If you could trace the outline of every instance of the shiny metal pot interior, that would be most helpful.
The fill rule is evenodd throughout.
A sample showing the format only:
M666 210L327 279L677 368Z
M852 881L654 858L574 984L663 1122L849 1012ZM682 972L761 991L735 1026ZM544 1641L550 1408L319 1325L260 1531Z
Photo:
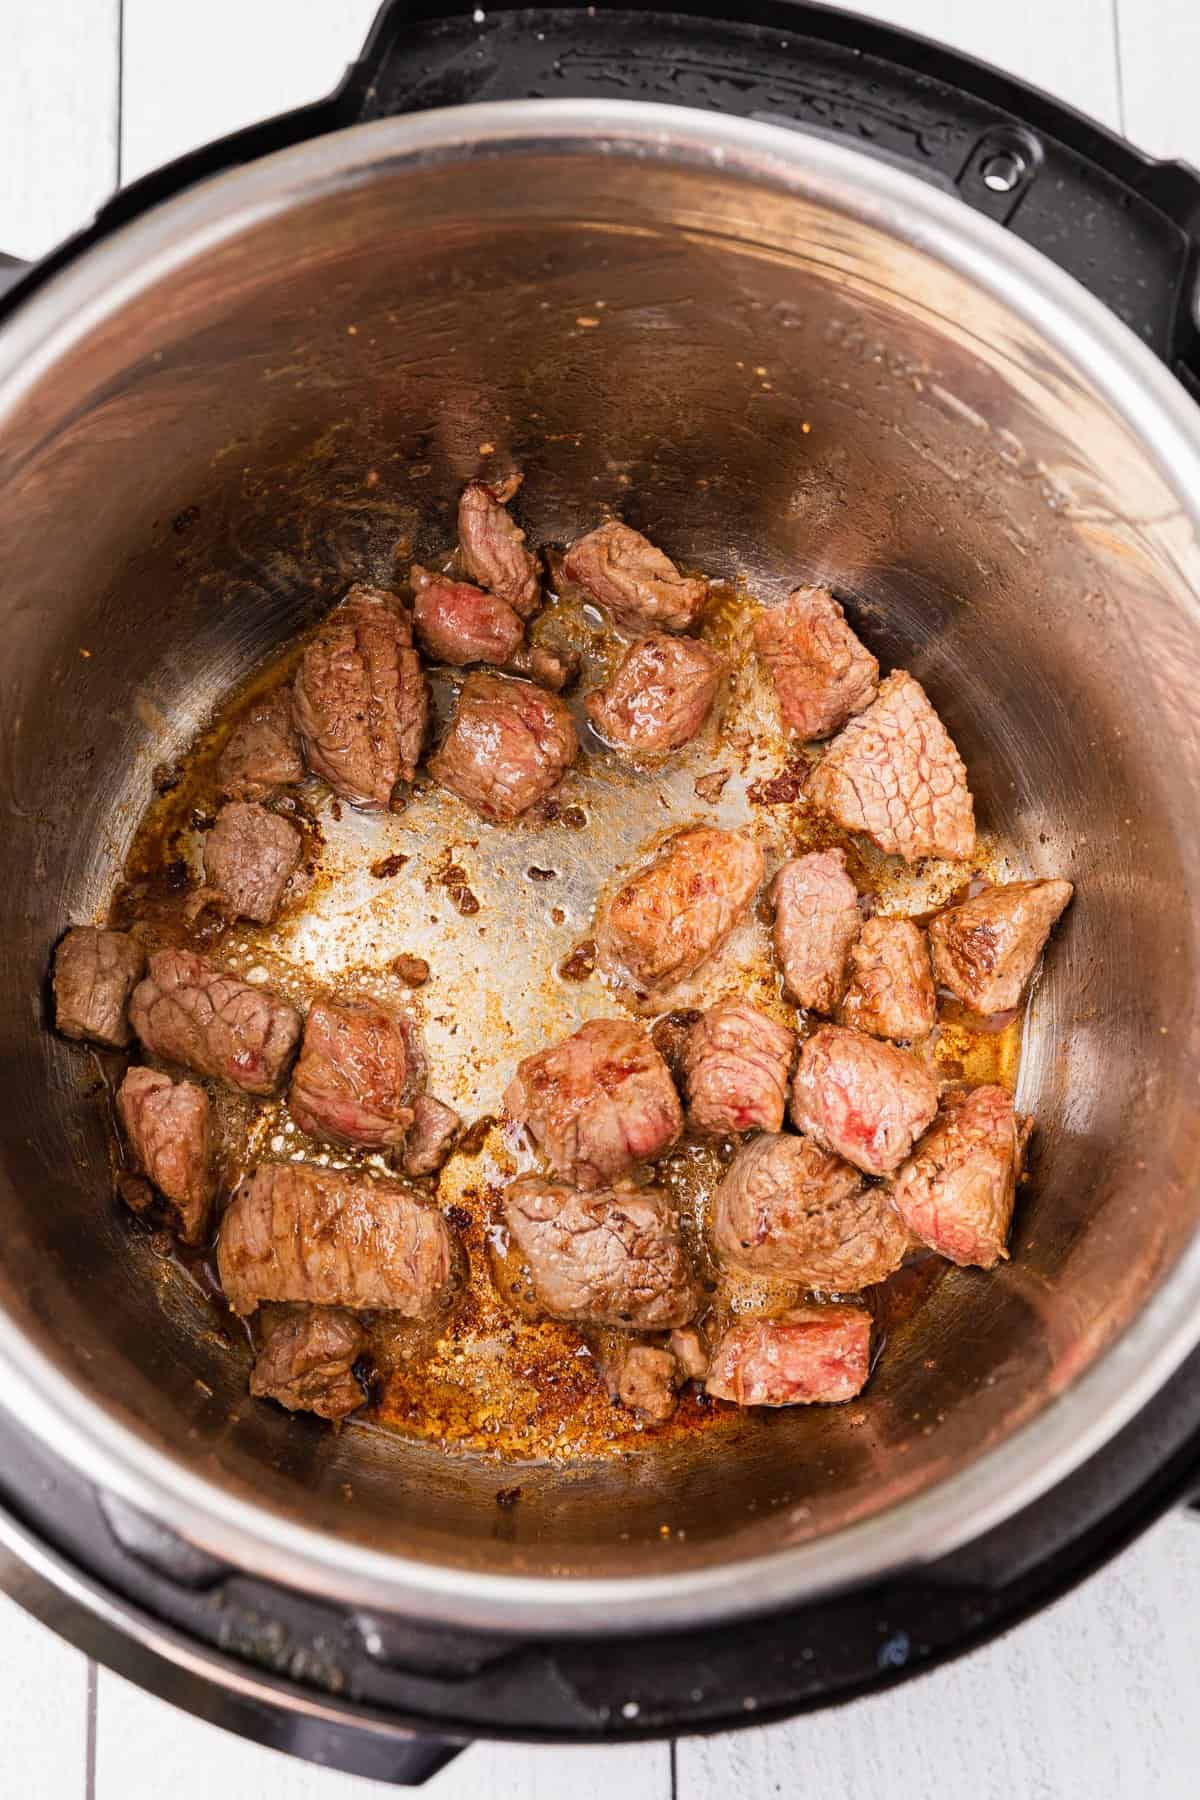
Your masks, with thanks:
M0 1038L8 1071L0 1187L0 1395L78 1466L221 1556L315 1590L466 1622L620 1630L774 1605L944 1551L1026 1503L1111 1434L1200 1336L1196 980L1200 742L1193 703L1200 671L1200 433L1191 403L1133 338L1063 275L940 192L844 148L775 128L670 109L567 102L485 107L366 126L289 151L186 193L116 233L45 285L0 334L0 543L3 547L2 796L7 877L0 892ZM1041 1125L1036 1181L1018 1216L1011 1263L992 1276L956 1271L876 1374L864 1406L748 1419L723 1451L521 1471L521 1506L499 1512L493 1496L512 1472L354 1428L337 1436L247 1399L245 1363L216 1336L202 1304L163 1276L113 1206L93 1067L43 1028L46 958L61 926L103 910L156 766L185 747L217 698L356 577L389 581L405 534L420 554L448 537L449 505L487 439L526 471L541 536L561 542L612 504L688 562L773 597L807 574L862 597L874 648L924 681L965 755L983 824L1013 844L1030 873L1069 875L1079 892L1031 1011L1020 1099Z

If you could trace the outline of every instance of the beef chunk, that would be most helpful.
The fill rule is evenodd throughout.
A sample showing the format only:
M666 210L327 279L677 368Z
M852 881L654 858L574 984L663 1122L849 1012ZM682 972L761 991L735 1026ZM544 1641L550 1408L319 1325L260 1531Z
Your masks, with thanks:
M459 501L458 526L461 559L467 575L525 619L531 616L540 602L541 560L526 547L525 533L515 524L505 507L519 489L522 477L517 474L496 485L474 480L467 484Z
M153 1055L252 1094L268 1095L278 1091L299 1040L303 1020L297 1010L281 997L220 970L201 955L168 948L150 957L148 974L135 989L130 1005L130 1020L143 1045Z
M418 1094L413 1103L413 1123L406 1141L403 1163L404 1172L412 1178L436 1173L449 1157L461 1125L459 1114L442 1102L426 1094Z
M822 1013L832 1013L845 987L848 952L863 925L856 888L846 872L845 854L840 848L811 853L783 864L775 877L771 892L775 910L774 947L783 972L785 992L802 1008Z
M452 1269L451 1239L443 1216L399 1183L297 1163L263 1163L240 1183L220 1227L217 1264L226 1297L234 1313L249 1317L263 1301L307 1302L356 1310L387 1310L411 1317L428 1315L445 1295Z
M508 1186L504 1206L505 1222L529 1270L538 1302L549 1314L565 1320L649 1330L687 1324L698 1308L700 1291L679 1235L678 1217L666 1196L653 1188L583 1193L537 1176L523 1176Z
M630 1172L637 1164L657 1159L679 1139L683 1121L678 1096L665 1062L644 1030L624 1021L597 1018L557 1045L523 1059L504 1097L509 1115L527 1126L543 1155L560 1177L582 1187L598 1187Z
M462 668L473 663L508 664L524 641L524 621L505 600L472 585L413 565L410 578L414 592L413 622L419 644L425 655L434 661Z
M689 1125L695 1131L720 1135L751 1130L778 1131L783 1123L790 1067L795 1051L795 1034L743 1001L727 1001L709 1010L690 1031L681 1057Z
M973 854L975 839L973 804L962 759L920 685L905 671L896 671L881 683L876 701L845 727L807 780L808 799L848 830L865 833L884 853L898 854L911 864L931 854L961 860Z
M414 1120L413 1099L424 1077L424 1064L412 1019L373 1001L335 1002L321 999L312 1006L306 1022L301 1053L293 1074L287 1103L297 1126L312 1136L373 1150L401 1146Z
M294 683L294 712L309 767L326 780L339 797L362 809L385 809L398 782L412 780L423 747L429 713L429 692L412 639L408 616L394 595L359 583L327 618L306 649Z
M722 660L698 640L659 633L638 639L626 652L610 683L588 695L583 703L594 728L606 743L635 754L660 754L679 748L694 738L704 724L717 693L723 667Z
M937 1081L915 1056L851 1029L824 1025L803 1046L793 1086L791 1116L797 1127L871 1176L889 1174L901 1162L937 1112Z
M1072 883L1060 880L1018 882L992 887L937 916L930 925L935 973L940 984L950 990L966 1007L980 1015L999 1013L1018 1006L1023 989L1033 973L1051 929L1072 897Z
M299 738L294 723L291 689L279 689L254 703L243 715L227 741L216 766L220 792L232 800L259 801L272 797L280 788L302 781L305 772Z
M623 883L609 904L596 934L602 967L638 989L658 989L685 979L721 946L749 908L763 875L763 856L757 844L742 835L702 826L683 830L671 837L654 858Z
M201 1243L206 1236L210 1209L216 1188L215 1168L216 1134L209 1100L203 1089L188 1080L174 1083L168 1075L140 1066L128 1069L117 1094L117 1111L137 1164L178 1215L180 1236L191 1245Z
M707 1372L709 1359L708 1350L700 1333L694 1326L687 1326L673 1330L669 1335L668 1347L675 1359L683 1378L702 1382Z
M880 1187L867 1187L857 1169L802 1136L774 1133L755 1137L740 1150L714 1197L713 1245L720 1259L743 1270L782 1277L824 1291L856 1291L885 1280L900 1264L910 1246L909 1235Z
M693 625L707 597L708 583L702 576L683 577L667 556L640 533L619 520L609 520L577 541L567 550L563 563L564 573L610 613L615 623L635 630L685 631Z
M367 1346L367 1334L355 1314L337 1308L309 1307L276 1320L266 1335L251 1374L250 1391L256 1398L271 1399L290 1411L310 1411L327 1420L340 1420L364 1405L366 1395L352 1368Z
M807 740L825 738L840 730L852 716L866 708L874 698L878 683L878 664L846 623L842 608L827 590L814 587L797 587L783 604L757 614L752 630L756 651L772 677L786 729Z
M527 643L518 648L507 665L511 673L528 676L532 680L556 693L570 686L578 676L582 661L577 653L565 647L555 647L542 643Z
M1007 1255L1004 1247L1012 1215L1019 1164L1019 1132L1010 1095L999 1085L989 1085L947 1096L937 1120L898 1175L892 1193L893 1205L910 1230L939 1254L958 1264L989 1268Z
M501 675L471 674L463 684L454 721L428 767L436 780L468 803L487 820L511 821L549 794L578 755L578 742L570 713L563 702L530 683Z
M842 1023L878 1037L916 1042L928 1036L936 1021L936 996L930 964L929 949L925 934L911 919L877 916L867 921L850 953L850 981L838 1013Z
M676 1360L669 1350L647 1344L633 1343L625 1349L616 1378L616 1391L623 1407L656 1423L663 1422L672 1416L677 1407L676 1390L679 1374Z
M74 927L67 932L55 952L53 979L56 1026L61 1035L77 1040L89 1040L111 1047L124 1048L130 1041L130 1028L126 1013L127 1002L145 967L145 950L137 940L126 933L90 927Z
M706 1382L707 1393L743 1406L836 1403L851 1399L863 1389L869 1373L871 1317L865 1309L851 1305L812 1305L794 1309L775 1318L746 1319L728 1328L714 1350Z
M207 886L218 895L231 913L265 925L274 921L288 883L300 860L304 843L299 830L255 801L224 804L204 842L204 869Z

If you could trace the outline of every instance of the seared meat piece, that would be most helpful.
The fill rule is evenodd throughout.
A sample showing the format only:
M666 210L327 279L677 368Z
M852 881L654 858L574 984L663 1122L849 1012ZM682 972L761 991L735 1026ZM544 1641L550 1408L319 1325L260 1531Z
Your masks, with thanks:
M204 841L204 869L206 883L234 915L264 924L273 922L290 878L299 864L304 842L298 829L256 802L231 802L221 807L214 825Z
M745 1406L843 1402L859 1394L869 1375L871 1316L865 1309L851 1305L810 1305L791 1310L775 1318L751 1318L729 1327L714 1350L706 1382L707 1394Z
M754 648L772 676L785 727L807 741L829 737L872 702L878 686L878 663L847 624L841 607L828 591L814 587L797 587L783 604L759 613L753 621Z
M937 1113L937 1080L915 1056L851 1029L824 1025L803 1046L793 1086L791 1115L796 1127L870 1175L886 1175L896 1168Z
M939 915L929 925L937 980L975 1013L986 1016L1016 1007L1054 925L1073 895L1072 884L1064 880L1023 881L990 888Z
M167 949L151 956L147 975L134 990L130 1005L130 1022L144 1046L153 1055L252 1094L267 1095L277 1092L299 1040L303 1020L297 1010L281 997L220 970L203 957L188 951Z
M462 668L473 663L508 664L524 641L524 621L505 600L468 583L412 565L410 579L414 592L413 621L417 639L425 655L434 661Z
M291 689L278 689L255 703L242 717L228 739L217 764L219 791L230 799L248 801L266 800L280 788L302 781L305 771L294 720Z
M654 1189L629 1189L584 1193L530 1174L511 1183L506 1192L503 1218L529 1269L538 1301L550 1315L566 1320L649 1330L686 1324L698 1310L700 1291L680 1238L677 1214L665 1195Z
M352 1366L368 1345L367 1333L353 1313L335 1308L311 1307L277 1320L266 1336L250 1377L250 1391L255 1397L274 1400L289 1411L310 1411L327 1420L341 1420L363 1405L366 1397Z
M616 1374L616 1392L623 1406L655 1423L661 1423L672 1416L677 1406L676 1387L680 1373L675 1358L668 1350L647 1344L633 1343L625 1349Z
M188 1080L174 1083L168 1075L141 1066L129 1068L117 1093L117 1110L137 1164L178 1214L180 1234L187 1243L200 1244L206 1236L210 1207L216 1191L215 1167L216 1135L209 1100L203 1089Z
M235 1314L250 1316L263 1301L305 1302L361 1310L389 1310L409 1317L426 1316L444 1295L452 1270L451 1239L443 1216L398 1182L294 1163L264 1163L240 1182L220 1227L217 1265L227 1300Z
M460 1115L444 1103L426 1094L418 1094L413 1103L413 1122L406 1141L403 1162L404 1173L411 1177L419 1177L437 1172L449 1157L461 1125Z
M557 1045L522 1059L504 1098L509 1115L527 1126L545 1158L559 1176L584 1188L599 1187L630 1172L637 1164L656 1160L679 1139L683 1122L679 1100L667 1066L645 1031L625 1021L597 1018Z
M429 692L412 639L409 617L393 594L357 583L321 626L304 653L294 686L295 716L309 767L350 804L366 809L385 809L398 782L412 780L423 747L429 713Z
M783 864L770 889L775 909L774 947L783 972L785 992L802 1008L823 1013L833 1012L845 986L847 957L863 923L856 888L846 872L845 853L840 848L811 853Z
M629 647L610 683L588 695L583 703L595 730L606 743L635 754L659 754L679 748L695 737L705 722L717 693L723 667L722 659L697 640L658 633L641 638Z
M555 648L539 642L520 646L507 665L511 673L526 676L556 693L568 687L578 676L582 660L577 653L563 647Z
M412 1019L373 1001L338 1002L322 1000L312 1006L306 1022L301 1053L294 1070L288 1098L289 1109L298 1127L312 1136L375 1150L402 1145L414 1120L413 1098L426 1073Z
M713 1243L719 1257L739 1269L778 1276L824 1291L856 1291L885 1280L901 1263L910 1246L909 1235L880 1187L867 1187L857 1169L803 1137L772 1132L755 1138L742 1147L714 1197Z
M892 1193L893 1205L910 1230L939 1254L958 1264L990 1268L1007 1254L1004 1247L1012 1215L1020 1157L1020 1137L1010 1094L997 1084L947 1096L937 1120L899 1172Z
M920 685L905 671L894 672L881 683L877 697L864 713L851 720L810 775L806 789L809 800L848 830L865 833L885 853L898 854L911 864L931 854L961 860L973 854L975 839L973 804L962 759Z
M652 860L627 879L610 902L596 934L601 965L639 990L661 988L685 979L720 947L750 906L763 875L763 853L752 840L737 834L703 826L683 830L669 839Z
M707 1372L709 1358L707 1348L698 1330L690 1325L671 1331L667 1345L677 1363L683 1378L702 1382Z
M89 927L72 927L60 942L55 953L53 976L56 1028L65 1037L121 1048L130 1042L130 1029L125 1006L146 965L145 951L140 943L128 933Z
M839 1010L840 1022L879 1037L907 1041L924 1040L936 1022L937 1005L926 935L911 919L877 916L867 920L850 953L850 981Z
M511 821L549 794L578 754L578 742L570 713L563 702L530 683L497 675L479 673L468 676L462 687L455 719L428 767L436 780L466 801L486 819Z
M749 1130L778 1131L783 1124L789 1073L795 1050L795 1034L743 1001L724 1002L705 1013L689 1034L681 1057L689 1125L695 1131L721 1135Z
M540 598L541 560L526 547L525 534L514 522L505 507L519 489L522 478L518 473L495 485L473 480L467 484L459 501L458 528L462 564L470 577L525 619L537 609Z
M609 520L578 540L567 550L563 562L564 573L610 613L615 623L632 629L684 631L692 626L707 597L708 583L702 576L684 577L662 551L636 530L617 520Z

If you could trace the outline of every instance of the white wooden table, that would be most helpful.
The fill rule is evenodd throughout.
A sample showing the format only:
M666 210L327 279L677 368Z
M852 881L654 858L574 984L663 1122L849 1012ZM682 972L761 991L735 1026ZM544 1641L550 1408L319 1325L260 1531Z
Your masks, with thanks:
M1200 1528L1172 1517L1076 1594L1002 1641L932 1676L837 1712L724 1737L618 1750L540 1750L480 1744L451 1765L432 1785L436 1800L596 1800L615 1791L625 1800L871 1795L871 1800L1110 1800L1194 1800L1200 1793ZM207 0L202 7L169 0L0 0L0 250L35 257L84 220L111 190L198 143L326 92L360 45L376 0ZM0 1597L0 1797L106 1800L194 1800L264 1794L283 1800L362 1800L386 1790L248 1745L163 1705L94 1665ZM1200 67L1200 0L879 0L863 8L1005 66L1118 128L1152 152L1200 159L1196 72Z

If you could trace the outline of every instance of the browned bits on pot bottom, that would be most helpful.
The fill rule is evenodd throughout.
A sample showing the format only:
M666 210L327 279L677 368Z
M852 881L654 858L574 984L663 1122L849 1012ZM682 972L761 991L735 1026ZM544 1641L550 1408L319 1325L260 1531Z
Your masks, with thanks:
M597 946L594 940L589 939L579 944L558 966L559 976L566 981L578 982L588 979L595 970L597 954Z

